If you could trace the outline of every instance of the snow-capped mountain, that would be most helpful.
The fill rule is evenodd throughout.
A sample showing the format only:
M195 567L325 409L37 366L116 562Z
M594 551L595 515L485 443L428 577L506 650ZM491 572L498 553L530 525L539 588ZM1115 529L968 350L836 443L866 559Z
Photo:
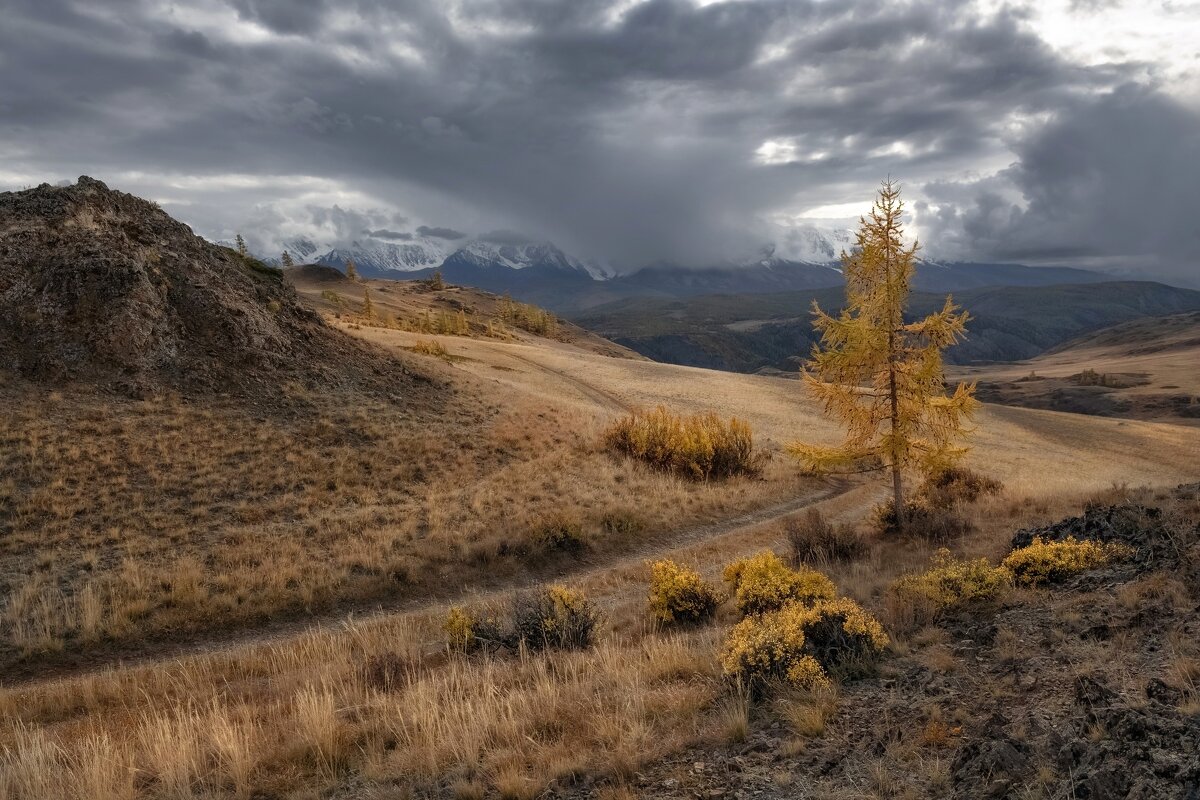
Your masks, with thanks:
M401 241L392 241L369 236L365 236L348 241L333 243L319 243L304 237L290 239L281 243L280 250L288 252L296 263L316 263L343 268L347 260L353 260L358 270L364 274L386 275L395 272L407 272L439 267L452 250L447 241L431 237L415 237ZM263 259L269 263L278 264L282 258L279 254Z
M343 268L347 260L353 260L360 274L384 277L401 277L394 274L436 269L496 269L519 270L532 268L576 272L595 279L611 277L612 271L597 263L584 261L569 255L550 242L526 242L498 243L484 239L468 240L465 244L432 237L417 236L401 241L391 241L369 236L365 236L351 241L321 244L304 237L290 239L280 243L280 251L287 251L296 263L316 263ZM267 263L278 265L282 255L271 255L261 258Z
M513 244L498 244L483 240L474 240L448 256L443 265L480 269L506 268L514 270L533 268L583 273L592 278L603 279L609 275L597 264L590 264L567 254L550 242L532 242Z
M405 238L379 237L365 230L362 236L347 241L324 242L305 237L294 237L278 242L278 251L262 255L262 260L278 266L282 253L285 249L296 263L316 263L343 268L347 260L353 260L360 274L384 277L439 268L473 272L485 269L526 270L531 268L581 274L595 280L605 281L618 277L618 271L598 261L582 259L567 253L551 242L528 240L512 234L492 234L473 239L455 240L412 234L395 234ZM776 239L738 258L714 257L713 263L685 267L658 264L647 267L656 271L667 269L738 269L742 267L789 270L801 265L830 265L836 263L842 251L854 243L850 230L808 226L782 227L770 232Z
M777 258L795 262L814 264L828 264L838 262L842 252L851 250L855 243L854 231L846 228L820 227L813 225L803 225L778 229L776 242L773 255Z

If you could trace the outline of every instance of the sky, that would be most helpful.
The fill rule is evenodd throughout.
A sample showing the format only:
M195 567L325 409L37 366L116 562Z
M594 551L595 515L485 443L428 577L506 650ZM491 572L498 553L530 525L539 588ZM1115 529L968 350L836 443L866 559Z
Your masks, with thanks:
M1200 0L1043 0L1027 3L861 0L176 0L0 0L0 190L90 176L157 201L204 236L229 240L236 231L263 250L295 235L335 242L373 231L385 239L431 234L451 241L493 230L516 231L624 270L656 261L703 266L787 237L797 226L845 224L867 208L880 181L890 175L902 184L911 214L909 228L932 258L1081 266L1200 283L1200 226L1195 222L1200 156Z

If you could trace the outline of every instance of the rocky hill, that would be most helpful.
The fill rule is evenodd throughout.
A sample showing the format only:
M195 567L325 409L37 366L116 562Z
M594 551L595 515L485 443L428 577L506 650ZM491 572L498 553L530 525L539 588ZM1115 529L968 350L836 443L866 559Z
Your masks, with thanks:
M256 393L276 391L288 383L327 388L361 388L400 394L417 379L403 364L331 328L302 303L278 270L202 239L151 202L108 188L104 183L84 176L74 185L56 188L46 184L21 192L0 193L0 370L49 383L86 382L133 394L172 389L193 393Z

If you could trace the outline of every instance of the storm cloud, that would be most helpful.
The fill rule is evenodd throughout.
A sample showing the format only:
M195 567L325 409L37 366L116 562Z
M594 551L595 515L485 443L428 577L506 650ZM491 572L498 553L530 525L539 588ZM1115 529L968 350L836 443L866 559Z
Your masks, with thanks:
M868 199L887 174L904 181L927 253L948 257L1094 263L1119 269L1195 270L1195 228L1185 218L1183 188L1199 179L1195 97L1171 89L1183 73L1134 57L1085 58L1051 40L1030 9L940 0L919 2L782 0L700 3L689 0L428 0L289 3L278 0L3 0L0 54L0 184L8 188L88 174L156 199L203 234L224 239L239 230L265 247L293 235L353 236L413 221L431 234L516 229L625 269L655 261L702 264L752 249L785 227ZM1112 3L1076 3L1079 15L1108 13Z

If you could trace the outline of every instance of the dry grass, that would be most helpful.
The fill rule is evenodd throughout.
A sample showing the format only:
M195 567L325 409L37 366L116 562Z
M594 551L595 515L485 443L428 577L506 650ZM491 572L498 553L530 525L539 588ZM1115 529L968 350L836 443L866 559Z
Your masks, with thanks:
M746 415L766 450L794 438L799 427L836 437L797 397L795 382L601 358L570 348L459 339L441 342L456 361L440 369L461 395L437 415L294 392L292 409L254 409L166 400L140 403L75 393L48 398L16 385L0 388L7 414L0 422L0 521L8 657L22 644L76 652L156 636L183 639L205 629L260 624L264 615L299 615L349 602L449 595L468 584L501 599L532 575L575 569L575 555L545 548L546 530L578 527L594 566L569 583L595 600L607 620L592 650L517 655L447 656L442 606L230 649L0 690L0 796L90 798L314 795L327 787L384 785L392 793L533 796L586 774L611 778L613 795L652 759L714 735L736 739L756 719L723 684L716 661L723 625L663 636L646 625L647 551L623 560L607 557L648 546L714 580L718 565L782 544L785 528L776 520L661 548L672 530L733 516L812 489L783 458L766 463L761 479L696 484L614 459L596 447L602 428L623 406L667 404L682 411ZM973 530L956 544L960 558L1000 557L1015 526L1046 522L1077 510L1079 495L1113 483L1174 482L1200 469L1200 437L1184 428L1074 418L1010 409L985 411L975 457L1008 488L962 510ZM863 556L827 565L839 590L875 612L890 581L929 562L933 547L922 541L869 542ZM946 762L922 757L917 729L908 740L887 743L876 774L879 784L901 785L895 765L944 781ZM859 523L881 489L868 484L822 504L832 524ZM840 717L807 705L789 725L800 736L837 737ZM1149 579L1120 602L1152 604L1181 590ZM1188 687L1195 653L1181 645L1170 678ZM414 336L371 328L361 334L390 347L409 347Z
M605 444L615 452L629 456L658 469L698 480L757 474L759 459L754 451L752 430L748 424L736 418L725 421L713 413L682 416L662 406L650 411L636 411L614 423L605 433Z
M531 568L550 574L569 567L575 550L563 547L562 520L569 517L573 541L600 553L622 551L650 531L657 536L761 504L800 483L786 474L766 483L741 480L699 487L612 459L597 447L597 422L581 419L576 410L489 388L490 402L449 403L435 415L381 403L292 392L289 407L257 410L218 402L188 403L175 399L131 401L77 392L40 397L27 386L0 386L0 401L8 411L0 421L0 664L21 657L69 659L71 653L160 637L180 638L355 605L442 594L486 575L492 582L521 581ZM468 375L456 380L481 393Z
M289 643L137 670L126 670L0 695L5 721L0 727L0 795L16 799L56 797L197 797L220 791L246 797L251 787L281 790L335 784L348 770L369 771L374 780L399 780L415 790L452 785L466 796L483 786L510 795L521 785L533 797L553 781L569 782L579 773L619 776L698 736L697 717L712 707L721 689L716 674L714 633L604 641L591 651L505 658L450 659L424 651L432 631L423 624L389 625L310 635ZM384 653L401 656L408 666L395 686L385 691L368 683L359 665ZM88 794L102 784L108 793Z

